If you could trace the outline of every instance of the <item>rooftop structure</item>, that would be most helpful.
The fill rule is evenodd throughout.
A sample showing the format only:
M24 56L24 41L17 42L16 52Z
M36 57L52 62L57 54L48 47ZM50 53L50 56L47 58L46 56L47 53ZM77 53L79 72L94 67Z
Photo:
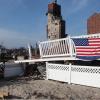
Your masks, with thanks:
M48 10L47 14L48 18L47 31L47 38L50 40L62 38L66 37L65 36L65 22L62 18L61 11L61 6L57 4L57 0L54 0L52 3L48 4Z
M100 33L100 13L94 13L93 15L88 18L87 23L87 33L90 34Z

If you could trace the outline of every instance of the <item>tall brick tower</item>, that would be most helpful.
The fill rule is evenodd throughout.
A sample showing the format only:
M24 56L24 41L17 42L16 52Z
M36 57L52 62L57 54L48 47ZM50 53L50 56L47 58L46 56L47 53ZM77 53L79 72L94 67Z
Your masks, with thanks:
M100 13L94 13L93 15L88 18L87 23L87 33L90 34L100 33Z
M66 37L65 36L65 22L62 18L61 11L61 6L57 4L57 0L54 0L52 3L48 4L48 10L47 14L48 18L47 31L47 38L50 40L62 38Z

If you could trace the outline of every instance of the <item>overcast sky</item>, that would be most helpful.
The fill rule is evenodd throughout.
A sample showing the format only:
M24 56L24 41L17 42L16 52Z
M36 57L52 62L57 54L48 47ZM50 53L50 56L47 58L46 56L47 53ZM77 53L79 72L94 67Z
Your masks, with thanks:
M46 15L48 3L49 3L53 0L0 0L0 44L4 43L3 44L8 47L14 47L27 46L27 42L28 43L34 44L36 42L46 40L46 29L47 19ZM88 33L87 32L87 28L86 22L87 24L87 18L91 15L96 12L99 12L100 14L100 1L98 0L58 0L58 5L59 3L62 7L62 14L63 18L66 22L66 33L67 33L72 36L84 34Z

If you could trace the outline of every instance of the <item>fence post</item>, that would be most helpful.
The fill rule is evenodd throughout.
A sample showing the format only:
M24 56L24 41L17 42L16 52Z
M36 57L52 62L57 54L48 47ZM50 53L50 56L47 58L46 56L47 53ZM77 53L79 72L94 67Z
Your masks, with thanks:
M42 50L41 45L39 40L38 44L39 46L40 56L42 59Z
M73 57L72 46L72 41L70 37L71 36L68 36L69 44L69 53L71 57Z
M48 80L48 73L49 75L48 70L48 62L46 62L46 80Z
M31 61L32 57L31 46L32 45L28 44L28 48L29 58Z
M71 84L71 70L72 64L70 62L69 67L69 82L67 83Z

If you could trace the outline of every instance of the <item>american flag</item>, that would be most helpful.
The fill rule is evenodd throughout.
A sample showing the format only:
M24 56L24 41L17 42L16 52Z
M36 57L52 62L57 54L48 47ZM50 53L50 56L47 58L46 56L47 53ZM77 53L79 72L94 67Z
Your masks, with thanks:
M75 42L76 50L76 54L78 58L86 60L93 60L100 59L100 38L73 38L74 44Z

